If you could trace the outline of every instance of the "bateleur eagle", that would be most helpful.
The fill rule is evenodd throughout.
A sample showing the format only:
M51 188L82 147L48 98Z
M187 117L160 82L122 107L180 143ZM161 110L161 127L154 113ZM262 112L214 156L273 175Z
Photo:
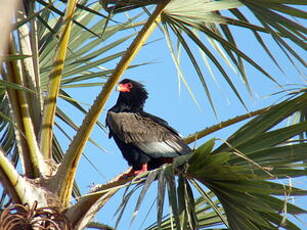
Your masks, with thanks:
M136 175L142 172L159 167L164 163L172 162L172 159L180 155L186 154L191 152L191 149L184 142L175 129L169 126L166 121L158 117L148 113L143 110L144 104L149 95L142 84L138 82L129 79L125 79L120 82L117 89L120 93L116 104L107 112L106 123L110 130L109 137L113 137L117 145L130 166L132 166L132 170L128 174L128 176Z

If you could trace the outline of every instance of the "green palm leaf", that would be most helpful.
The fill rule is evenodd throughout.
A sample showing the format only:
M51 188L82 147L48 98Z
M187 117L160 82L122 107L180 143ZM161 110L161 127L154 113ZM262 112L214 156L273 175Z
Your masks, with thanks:
M227 0L215 1L208 0L198 1L195 0L191 1L173 0L166 8L163 13L162 21L166 26L171 28L180 43L186 52L203 86L213 111L215 111L212 100L212 96L208 88L207 80L202 70L199 68L200 64L195 55L191 53L195 46L200 48L222 75L231 88L234 93L242 104L245 105L240 93L225 69L225 65L221 63L220 59L224 61L226 65L229 65L231 59L231 64L241 76L246 87L251 93L251 87L249 84L249 77L246 72L244 64L248 63L265 76L278 85L278 78L272 75L269 71L264 69L254 61L251 55L239 49L240 42L236 41L235 30L230 25L248 28L253 32L256 40L280 70L282 70L281 65L270 50L269 46L262 38L259 32L263 32L271 35L281 49L297 69L297 61L304 65L306 64L297 51L289 45L286 39L290 39L298 48L306 49L305 39L306 29L298 23L288 17L305 18L305 14L299 9L286 4L307 4L302 2L284 1L231 1ZM257 17L259 25L255 25L250 22L248 12L239 10L239 6L247 6L250 11ZM221 48L219 48L212 42L208 44L194 32L198 31L207 38L220 44ZM229 17L230 12L235 18ZM279 12L287 15L283 17ZM172 55L177 57L177 54Z
M195 150L188 163L186 174L189 178L193 177L192 182L200 196L196 202L195 211L198 225L202 230L216 225L221 226L225 225L232 229L276 229L279 225L286 229L300 229L283 215L294 216L305 213L307 211L287 201L289 197L307 195L306 191L278 181L292 177L306 176L307 172L302 162L305 158L306 143L285 144L287 140L307 130L306 122L301 122L281 128L280 124L285 119L306 106L306 95L304 94L293 99L282 102L263 114L258 116L246 124L236 132L223 144L214 149L214 140L210 140ZM167 216L159 223L147 229L158 229L159 225L163 229L171 229L172 224L178 228L180 222L171 223L173 217ZM168 191L170 195L170 203L173 208L173 214L175 218L178 206L174 200L176 192L172 189ZM179 182L177 193L181 200L192 199L191 194L182 195L184 190ZM196 229L184 222L185 229ZM199 201L206 202L206 207L199 205ZM217 197L212 200L213 195Z

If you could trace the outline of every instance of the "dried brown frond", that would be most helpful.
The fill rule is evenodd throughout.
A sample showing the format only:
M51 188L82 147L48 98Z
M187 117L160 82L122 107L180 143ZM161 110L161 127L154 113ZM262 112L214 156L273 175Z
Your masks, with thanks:
M37 208L38 203L35 201L31 208L28 204L23 205L21 204L14 204L5 209L1 212L0 219L0 230L37 230L70 230L72 229L66 217L55 208L47 207Z

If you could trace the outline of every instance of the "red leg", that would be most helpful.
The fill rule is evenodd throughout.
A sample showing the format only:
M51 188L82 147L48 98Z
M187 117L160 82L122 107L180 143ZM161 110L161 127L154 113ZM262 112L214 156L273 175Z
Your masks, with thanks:
M148 171L148 164L146 163L144 164L142 164L142 168L139 170L134 171L134 175L138 175L147 171Z
M148 171L148 164L146 163L144 164L142 164L142 166L140 170L134 170L132 167L130 171L122 176L122 178L125 178L129 177L136 176L147 171Z

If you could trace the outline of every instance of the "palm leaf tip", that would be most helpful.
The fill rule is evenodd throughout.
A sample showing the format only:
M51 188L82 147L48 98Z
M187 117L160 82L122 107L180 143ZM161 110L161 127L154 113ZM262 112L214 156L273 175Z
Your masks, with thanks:
M174 0L169 3L164 12L165 19L173 19L179 23L188 24L192 25L193 27L196 25L203 25L209 23L226 24L227 20L223 17L216 12L218 11L225 10L239 7L244 5L239 1L231 1L225 0L221 1L201 0L202 1L196 0L192 0L188 1L182 0ZM171 23L171 20L167 21Z

